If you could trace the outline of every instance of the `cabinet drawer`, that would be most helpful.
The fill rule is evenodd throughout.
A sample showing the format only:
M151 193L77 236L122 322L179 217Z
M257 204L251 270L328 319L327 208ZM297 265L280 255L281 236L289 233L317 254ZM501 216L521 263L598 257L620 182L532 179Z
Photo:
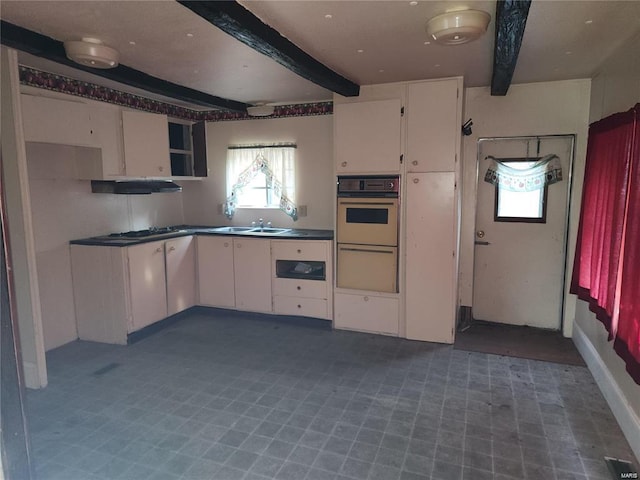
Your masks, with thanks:
M302 241L272 241L271 246L273 259L294 260L311 260L328 261L328 242Z
M286 315L296 315L313 317L318 318L329 318L328 313L328 304L326 300L314 298L300 298L276 295L273 298L274 313Z
M399 327L399 303L397 298L389 297L380 297L369 295L340 294L336 292L334 302L334 328L398 335Z
M276 295L296 297L302 297L322 299L327 299L327 281L322 281L304 280L280 278L273 278L273 294Z

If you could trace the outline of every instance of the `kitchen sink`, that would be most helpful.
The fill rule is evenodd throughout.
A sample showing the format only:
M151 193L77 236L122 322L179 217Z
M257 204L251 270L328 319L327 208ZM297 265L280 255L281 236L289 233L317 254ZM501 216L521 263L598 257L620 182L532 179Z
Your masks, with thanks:
M259 227L255 228L251 228L249 233L254 234L278 234L287 232L291 230L291 229L284 228L266 227Z
M230 226L226 226L224 227L220 227L212 228L211 231L219 232L224 233L236 233L249 232L254 230L254 227L242 227Z

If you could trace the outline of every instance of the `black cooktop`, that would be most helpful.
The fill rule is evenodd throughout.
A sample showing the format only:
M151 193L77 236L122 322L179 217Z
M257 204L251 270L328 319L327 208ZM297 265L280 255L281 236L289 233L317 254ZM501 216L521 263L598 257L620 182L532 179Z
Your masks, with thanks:
M108 237L115 238L143 238L149 236L155 235L175 232L181 229L177 227L152 227L152 228L143 230L123 232L119 233L113 233L108 235Z

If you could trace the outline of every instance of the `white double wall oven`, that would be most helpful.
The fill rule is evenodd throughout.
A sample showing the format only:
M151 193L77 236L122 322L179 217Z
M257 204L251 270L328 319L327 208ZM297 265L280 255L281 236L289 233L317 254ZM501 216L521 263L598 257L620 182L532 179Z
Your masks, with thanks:
M398 285L399 180L399 176L339 176L338 180L337 195L337 287L342 288L379 292L398 293Z

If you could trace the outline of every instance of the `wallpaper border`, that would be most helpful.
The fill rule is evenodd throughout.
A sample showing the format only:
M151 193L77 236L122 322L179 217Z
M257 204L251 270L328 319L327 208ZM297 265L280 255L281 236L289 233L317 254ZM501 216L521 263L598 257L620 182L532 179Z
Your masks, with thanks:
M204 121L210 122L283 118L307 116L328 115L333 114L333 102L329 101L275 106L274 114L268 117L251 117L244 113L233 112L218 110L198 111L151 99L145 97L90 83L20 65L19 74L21 84L117 105L129 108L155 113L164 114L171 117L195 122Z

